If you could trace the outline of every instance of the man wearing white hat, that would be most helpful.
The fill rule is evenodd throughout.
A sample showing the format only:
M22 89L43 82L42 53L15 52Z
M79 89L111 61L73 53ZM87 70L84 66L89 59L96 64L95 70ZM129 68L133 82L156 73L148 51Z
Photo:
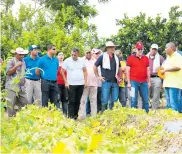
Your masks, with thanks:
M113 105L118 99L119 87L117 81L121 82L120 81L120 78L118 77L119 73L121 73L120 69L120 65L119 58L114 54L116 45L111 41L108 41L106 44L106 52L103 53L98 59L95 64L94 69L96 75L102 82L101 92L102 94L102 111L106 110L108 106L108 102L111 95L111 102L112 106L110 106L111 109ZM101 66L101 76L99 76L98 69L99 66ZM121 74L120 75L121 77Z
M160 94L162 81L161 80L158 76L157 73L159 68L162 64L164 62L164 58L158 53L158 45L156 44L152 44L150 50L150 51L147 55L147 56L149 59L150 76L151 82L151 87L149 89L149 96L152 100L152 109L158 109L160 104Z
M8 116L12 116L16 114L16 110L14 109L15 105L18 106L19 109L27 104L28 104L25 88L25 79L24 74L25 76L25 70L26 66L24 60L23 61L24 55L28 54L28 50L24 50L23 48L17 48L15 52L15 57L14 57L8 61L7 66L6 73L7 71L6 82L6 88L8 91L7 99L8 103L7 109L8 115Z

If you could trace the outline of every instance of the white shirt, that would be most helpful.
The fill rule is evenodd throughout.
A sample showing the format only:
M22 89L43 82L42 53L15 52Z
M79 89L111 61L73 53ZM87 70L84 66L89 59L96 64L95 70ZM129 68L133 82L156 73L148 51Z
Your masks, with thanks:
M70 57L66 59L63 63L63 64L62 68L67 71L67 80L69 85L84 85L84 79L83 68L85 68L86 67L85 60L79 57L77 61L75 61L71 58L73 57Z

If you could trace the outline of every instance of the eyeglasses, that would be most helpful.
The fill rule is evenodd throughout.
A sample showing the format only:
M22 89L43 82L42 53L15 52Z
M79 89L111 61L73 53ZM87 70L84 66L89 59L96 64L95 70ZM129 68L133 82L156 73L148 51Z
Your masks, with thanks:
M142 51L144 49L137 49L138 51Z

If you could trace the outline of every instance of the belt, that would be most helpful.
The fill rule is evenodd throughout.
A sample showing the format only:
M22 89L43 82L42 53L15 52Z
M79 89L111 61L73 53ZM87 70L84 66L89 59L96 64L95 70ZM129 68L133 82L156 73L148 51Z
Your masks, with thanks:
M47 80L43 79L46 81L52 83L56 83L58 81L51 80Z
M34 79L26 78L26 79L34 81L39 81L41 79Z
M156 77L160 77L156 75L151 75L150 77L152 78Z

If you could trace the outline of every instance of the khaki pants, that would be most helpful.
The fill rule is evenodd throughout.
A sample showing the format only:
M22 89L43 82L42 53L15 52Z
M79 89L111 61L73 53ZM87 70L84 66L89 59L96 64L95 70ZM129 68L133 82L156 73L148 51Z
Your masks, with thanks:
M7 108L7 112L9 117L14 115L16 114L15 105L18 107L18 110L22 109L20 108L28 104L27 97L26 98L26 93L24 92L19 92L17 97L16 92L12 91L13 90L8 90L7 100L8 100Z
M86 88L84 88L84 89L81 100L81 102L78 115L79 115L79 118L86 118L86 102L88 97L89 97L91 109L91 114L92 116L96 116L97 112L97 87L94 87L90 86Z
M38 104L36 105L41 106L41 96L42 98L41 93L41 82L39 81L35 81L27 79L26 80L26 90L28 102L30 104L34 103L32 102L32 98L34 98L35 105L36 104Z
M153 77L155 78L151 78L151 87L149 89L149 96L152 100L152 109L154 109L154 110L159 108L160 102L160 97L161 85L162 83L160 78L158 77Z

